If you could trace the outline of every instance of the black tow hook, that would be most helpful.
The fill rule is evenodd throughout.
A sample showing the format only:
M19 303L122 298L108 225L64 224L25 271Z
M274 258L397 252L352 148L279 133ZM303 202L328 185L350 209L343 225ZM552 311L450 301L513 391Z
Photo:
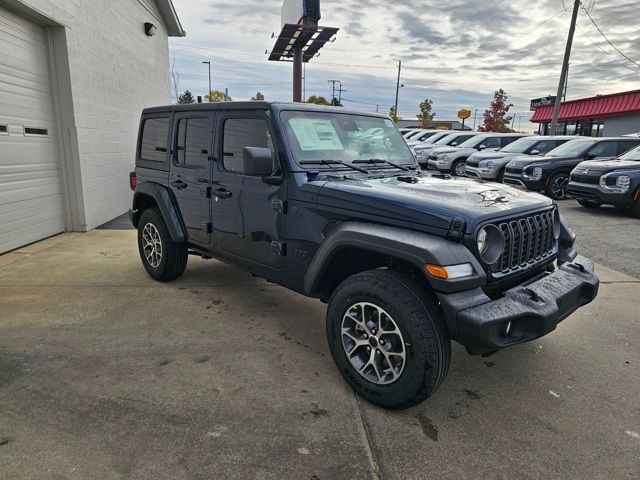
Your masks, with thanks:
M585 272L585 266L579 263L571 263L567 265L574 269L576 269L583 273Z
M539 302L540 301L540 297L539 296L536 292L529 288L525 288L524 290L527 294L528 293L530 299L535 302Z

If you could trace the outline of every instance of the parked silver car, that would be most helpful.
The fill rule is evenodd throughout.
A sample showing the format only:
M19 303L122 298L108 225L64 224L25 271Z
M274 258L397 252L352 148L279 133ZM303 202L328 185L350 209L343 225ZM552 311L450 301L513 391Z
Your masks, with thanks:
M439 135L444 132L441 130L422 130L422 131L406 139L408 146L412 147L418 144L423 142L428 141L434 136Z
M465 164L468 157L479 151L494 151L504 147L517 140L528 135L520 133L484 133L473 137L466 141L456 147L440 147L435 149L429 154L428 167L436 169L444 173L451 173L457 176L465 176Z
M431 140L437 137L434 136L429 139L430 143L422 143L414 146L413 149L415 151L418 162L421 166L425 166L428 160L429 154L436 148L444 147L448 146L455 147L463 143L474 136L478 135L478 133L470 131L466 132L459 131L453 132L448 131L447 134L437 138L435 142Z
M502 182L506 166L509 161L517 156L526 155L543 155L555 148L571 140L575 140L576 136L557 136L541 137L535 136L521 138L506 146L496 151L485 151L475 153L468 158L466 162L465 174L469 177Z

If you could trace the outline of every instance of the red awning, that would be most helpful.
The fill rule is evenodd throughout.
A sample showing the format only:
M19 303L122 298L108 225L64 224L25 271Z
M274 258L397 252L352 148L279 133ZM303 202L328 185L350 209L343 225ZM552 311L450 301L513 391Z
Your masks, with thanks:
M616 94L599 96L584 99L562 102L559 119L561 121L584 120L594 118L598 118L635 113L640 113L640 90L625 92ZM550 122L552 118L553 105L537 107L530 121L538 123Z

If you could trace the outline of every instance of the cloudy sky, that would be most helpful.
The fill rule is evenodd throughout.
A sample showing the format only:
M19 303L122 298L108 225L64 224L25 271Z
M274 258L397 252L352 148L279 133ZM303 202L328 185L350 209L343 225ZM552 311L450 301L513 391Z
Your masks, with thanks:
M466 0L368 0L323 0L321 25L340 27L336 41L323 49L319 58L314 58L306 69L306 95L331 95L329 79L341 80L346 91L343 95L345 106L387 112L394 101L398 59L403 61L399 107L400 116L415 117L420 100L431 98L438 118L452 119L459 108L486 109L496 88L505 89L514 105L517 125L527 126L529 99L555 93L571 14L571 0L497 0L476 1ZM200 63L209 59L212 63L213 89L227 89L235 100L249 99L258 90L268 99L290 101L292 64L267 61L266 49L270 51L274 42L270 35L279 31L282 0L173 0L187 37L170 39L170 53L180 78L180 90L190 89L194 94L205 94L208 86L207 66ZM585 13L580 11L571 62L568 99L640 88L640 66L626 59L607 43ZM621 52L640 64L640 11L637 0L584 0L584 5L602 31Z

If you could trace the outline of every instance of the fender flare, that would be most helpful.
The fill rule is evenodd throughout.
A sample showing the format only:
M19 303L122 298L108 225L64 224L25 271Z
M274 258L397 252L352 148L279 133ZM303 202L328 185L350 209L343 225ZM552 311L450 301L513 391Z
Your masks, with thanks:
M142 212L137 211L139 199L144 195L152 197L157 205L174 242L181 243L186 242L187 238L186 232L178 207L172 194L168 188L158 183L152 182L143 182L138 184L134 193L133 204L132 220L136 228Z
M332 229L317 251L304 276L304 291L311 296L318 288L321 280L336 253L345 248L353 247L380 253L409 262L420 270L429 284L435 291L446 292L454 292L476 288L486 283L486 275L482 267L475 257L464 245L435 235L389 226L356 222L344 222ZM425 264L448 265L456 265L470 263L475 271L475 275L455 280L440 280L427 276L423 268Z

